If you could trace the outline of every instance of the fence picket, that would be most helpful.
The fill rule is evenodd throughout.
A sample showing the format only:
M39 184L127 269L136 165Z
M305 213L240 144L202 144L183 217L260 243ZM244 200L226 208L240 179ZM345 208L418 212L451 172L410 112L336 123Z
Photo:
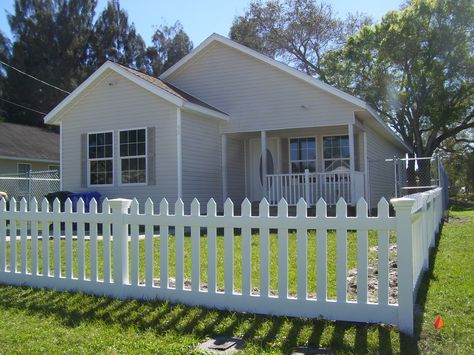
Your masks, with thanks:
M216 271L216 257L217 253L216 246L216 228L212 227L207 227L208 259L208 293L212 294L216 293L217 284ZM211 198L207 205L207 218L213 220L216 218L216 214L217 208L215 200Z
M11 219L10 222L9 233L10 231L10 272L12 273L16 273L17 271L17 250L16 252L17 244L17 223L16 219ZM10 201L10 211L15 212L17 211L17 203L14 197Z
M38 223L36 220L31 222L31 274L34 276L38 276ZM33 216L38 213L38 203L36 198L32 198L30 205L30 214L33 218ZM0 229L0 239L1 241L2 232ZM0 214L1 212L1 205L0 207ZM0 249L3 247L0 245ZM1 218L0 223L2 223Z
M146 223L145 228L145 283L147 287L154 287L154 245L153 241L154 235L154 226ZM154 215L154 205L151 199L148 198L145 204L145 215Z
M78 267L77 265L78 271L78 280L85 280L85 224L82 222L77 222L77 249ZM84 202L82 198L79 198L77 205L77 213L83 216L84 212Z
M109 284L111 281L111 252L110 248L111 242L111 227L110 223L103 223L103 261L104 283ZM102 204L102 212L104 220L106 220L110 213L109 199L105 198Z
M233 263L234 257L234 232L233 228L229 227L225 227L224 230L224 290L225 294L233 294L234 288L234 267ZM231 200L227 199L224 205L224 218L228 219L232 219L234 212L234 206Z
M42 245L42 275L45 277L49 277L49 270L50 272L49 263L49 222L47 219L43 219L41 223L42 223L41 233ZM42 202L41 210L43 214L49 213L49 205L48 201L45 197Z
M73 274L73 239L72 241L73 227L72 222L65 222L65 258L66 270L65 277L72 280ZM72 202L68 197L65 203L65 214L72 214Z
M242 295L250 295L252 286L251 283L252 258L251 239L251 230L250 226L245 225L242 229ZM251 202L246 198L242 203L241 207L241 211L242 217L251 217Z
M297 285L297 297L300 301L307 298L307 266L308 268L307 259L307 230L303 228L298 228L297 231ZM298 218L305 219L307 216L307 203L302 199L300 199L297 204L297 208L296 217Z
M21 220L20 223L20 270L22 274L26 274L27 270L27 221L25 220ZM27 213L27 202L25 198L21 198L23 199L20 202L20 212Z
M89 223L90 249L90 280L94 282L98 282L98 243L97 238L98 230L96 221ZM89 213L95 215L97 214L97 202L95 198L91 200Z
M136 286L139 282L139 225L135 223L131 225L130 257L131 261L130 262L130 279L131 285ZM135 216L139 214L139 207L138 202L135 197L132 201L130 209L130 214Z
M357 231L357 302L362 303L367 303L368 299L368 230L363 229ZM361 198L357 203L357 218L368 218L368 206L366 201Z
M200 286L200 226L192 224L191 229L191 267L192 265L191 287L193 292L199 292ZM191 216L198 218L200 215L200 205L198 199L193 199L191 206Z
M176 257L175 265L176 269L176 290L182 290L184 285L184 226L176 225L175 228L176 240L175 245L176 249L175 253ZM175 216L184 216L184 205L182 200L179 198L175 205Z
M389 235L387 230L378 231L378 299L378 304L388 304L389 278ZM378 204L378 216L380 217L387 218L389 215L389 204L385 199L381 199Z
M317 234L317 300L322 302L326 302L327 298L327 229L318 228L316 232ZM325 220L327 217L327 206L325 201L321 197L316 204L316 213L318 221L321 220Z
M262 227L260 230L260 297L269 297L269 234L269 229ZM268 201L264 197L259 205L259 215L261 218L268 219L269 217L269 205Z
M278 297L284 299L288 298L288 229L284 228L279 228L278 231ZM278 205L278 218L288 218L288 204L283 198Z
M168 289L169 286L168 281L169 276L168 265L169 262L168 251L169 226L165 224L160 226L160 288L164 289ZM164 197L160 203L160 216L169 216L169 207L168 202Z
M55 220L53 223L53 247L54 277L58 279L61 275L61 244L60 225L61 225L59 221ZM58 215L61 210L60 206L60 202L58 198L56 198L53 203L53 214Z
M347 300L347 230L340 228L336 229L336 289L337 301L344 304ZM336 218L343 219L347 218L347 204L341 197L336 205Z

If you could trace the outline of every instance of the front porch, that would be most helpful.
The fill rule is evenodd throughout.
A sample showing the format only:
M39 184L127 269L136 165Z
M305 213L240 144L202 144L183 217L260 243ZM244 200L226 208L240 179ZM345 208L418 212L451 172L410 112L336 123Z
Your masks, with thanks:
M276 205L283 197L291 207L296 205L299 199L303 197L310 206L314 206L319 199L323 198L328 205L335 205L341 196L350 205L354 205L362 197L368 200L367 175L366 134L362 128L353 124L335 126L274 130L265 130L253 132L222 134L223 197L236 199L236 185L240 177L246 182L242 188L246 192L242 195L254 203L265 197L271 205ZM240 175L239 164L244 170ZM240 161L238 151L241 151Z

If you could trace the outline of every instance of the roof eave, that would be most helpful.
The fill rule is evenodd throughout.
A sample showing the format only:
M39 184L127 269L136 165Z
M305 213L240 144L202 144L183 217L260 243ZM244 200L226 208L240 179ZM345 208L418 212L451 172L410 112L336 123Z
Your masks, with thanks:
M230 116L224 113L223 113L210 109L204 107L193 103L188 102L184 102L183 108L198 113L227 122L230 120Z
M138 76L131 73L113 62L107 61L95 72L62 101L44 118L44 123L49 124L58 125L61 112L90 85L107 70L111 70L135 83L139 86L169 102L179 107L185 108L203 114L228 121L229 119L228 115L188 102L170 93L163 89L158 87Z

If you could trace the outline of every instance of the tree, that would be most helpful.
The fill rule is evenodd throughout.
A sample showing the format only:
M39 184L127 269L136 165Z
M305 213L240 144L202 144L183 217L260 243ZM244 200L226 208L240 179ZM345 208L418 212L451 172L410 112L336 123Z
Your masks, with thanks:
M331 5L310 0L273 0L264 3L260 1L253 1L245 15L234 19L230 32L230 38L265 54L279 59L305 72L310 75L318 77L325 82L325 74L321 66L323 56L328 52L342 47L347 37L355 32L364 25L371 22L370 18L358 14L349 16L344 20L337 17Z
M127 12L122 9L118 0L110 0L107 4L107 6L99 16L94 26L94 38L92 43L93 53L91 57L92 65L95 69L101 65L107 60L110 60L137 69L142 70L146 70L146 45L142 38L137 32L133 23L129 24Z
M439 155L449 178L450 194L454 196L458 195L461 191L461 187L465 189L465 192L474 193L474 144L471 143L474 138L474 130L468 130L460 134L456 137L452 137L445 140L439 150Z
M59 0L50 1L46 0L16 0L14 6L14 13L7 16L14 39L9 64L44 81L68 91L72 91L90 72L87 68L87 59L90 49L89 45L94 14L96 0L77 0L73 1ZM7 77L5 89L10 100L39 111L48 112L67 94L40 83L8 67L6 71ZM43 115L28 111L12 105L6 105L7 119L19 123L42 125Z
M381 23L373 27L366 26L356 35L350 38L343 49L330 53L325 57L323 65L328 82L365 100L379 112L417 156L425 157L430 156L449 138L455 137L474 126L474 60L473 56L474 42L474 5L472 0L410 0L401 11L392 11L384 16Z
M178 21L172 26L160 26L155 32L152 38L152 46L147 48L147 55L149 63L149 67L147 71L152 75L157 76L169 68L192 50L193 45L188 35L184 31L183 27Z
M0 60L4 62L8 62L10 57L11 49L11 44L9 39L0 31ZM0 65L0 97L5 99L6 93L5 94L6 76L6 68L4 65ZM0 121L3 121L6 114L6 110L4 106L5 103L2 101L0 101Z

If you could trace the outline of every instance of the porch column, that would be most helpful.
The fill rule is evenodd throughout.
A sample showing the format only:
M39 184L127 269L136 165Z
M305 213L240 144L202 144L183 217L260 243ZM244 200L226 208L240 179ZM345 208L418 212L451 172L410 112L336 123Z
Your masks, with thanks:
M228 192L227 165L227 136L226 134L222 134L221 138L222 150L221 148L222 156L222 200L224 204L228 196Z
M365 192L364 197L366 200L368 204L369 210L370 211L371 206L370 199L369 178L369 165L367 151L367 134L364 130L363 135L363 142L364 148L363 146L364 152L364 170Z
M178 199L182 198L182 135L181 114L181 110L178 106L177 111L177 197Z
M262 177L263 193L263 197L268 198L267 193L267 177L266 179L267 173L267 156L266 131L262 130L261 133L261 147L262 167Z
M351 202L355 204L355 187L354 174L355 168L354 151L354 133L353 124L349 124L348 127L349 146L350 162L350 167L351 177L350 181L351 185Z

